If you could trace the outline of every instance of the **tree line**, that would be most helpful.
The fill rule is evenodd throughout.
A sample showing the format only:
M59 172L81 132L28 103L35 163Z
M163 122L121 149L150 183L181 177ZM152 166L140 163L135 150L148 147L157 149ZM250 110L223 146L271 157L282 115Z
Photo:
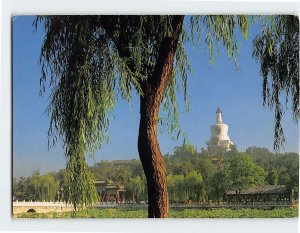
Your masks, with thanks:
M215 201L214 202L224 201L224 193L229 190L233 190L239 192L244 189L255 186L267 184L274 185L286 185L294 191L294 198L298 198L299 168L299 155L296 153L273 153L266 148L254 147L250 147L243 152L240 152L233 148L233 150L228 152L222 151L211 153L203 149L198 153L193 146L186 144L180 147L176 147L173 154L166 154L164 158L166 162L167 170L167 185L170 203L183 203L188 201L197 202ZM65 169L63 169L56 172L52 172L42 176L37 170L29 177L13 178L13 200L54 201L69 201L67 178ZM124 162L102 160L96 163L90 168L95 177L95 180L111 180L117 183L124 185L126 191L125 196L125 200L143 201L147 201L147 185L140 160L132 160Z

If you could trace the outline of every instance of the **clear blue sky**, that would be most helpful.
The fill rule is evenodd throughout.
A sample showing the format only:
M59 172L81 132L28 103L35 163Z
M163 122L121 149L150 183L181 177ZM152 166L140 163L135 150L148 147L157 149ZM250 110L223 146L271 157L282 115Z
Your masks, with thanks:
M203 45L201 51L194 51L189 45L187 49L194 73L188 78L188 91L190 102L190 112L185 112L181 95L179 93L180 113L180 122L182 129L186 132L189 142L199 150L203 147L210 136L210 125L215 123L215 112L219 105L223 112L223 122L229 125L229 136L237 145L238 149L244 150L250 146L266 147L272 151L274 123L274 111L262 106L262 88L261 77L259 73L259 66L252 58L252 40L259 30L259 26L251 26L248 41L240 41L239 63L240 71L236 70L232 61L230 61L222 48L219 56L215 57L215 65L209 64L209 58L208 49ZM42 27L37 33L33 32L32 22L34 18L29 16L18 16L13 19L13 176L30 176L34 170L38 169L43 173L60 169L65 167L65 160L62 148L59 144L54 148L47 150L47 132L49 125L49 118L45 112L48 102L48 96L39 97L39 89L40 67L38 62L40 49L43 38ZM137 144L139 117L139 104L136 96L132 101L132 108L125 102L121 100L117 103L114 114L114 118L111 122L109 130L110 140L109 144L103 144L102 148L95 153L95 160L89 160L90 165L95 161L105 160L138 158ZM285 151L299 152L299 139L298 126L293 122L290 109L288 109L283 120L283 124L287 141L285 145ZM177 141L172 141L167 133L159 134L160 145L163 154L172 153L175 147L183 143L182 137Z

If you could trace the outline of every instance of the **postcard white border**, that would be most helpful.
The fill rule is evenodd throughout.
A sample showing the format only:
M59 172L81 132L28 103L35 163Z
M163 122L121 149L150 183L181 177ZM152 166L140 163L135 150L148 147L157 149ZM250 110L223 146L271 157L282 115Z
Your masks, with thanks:
M34 219L11 219L11 173L12 165L11 161L12 151L11 135L12 129L12 107L11 58L11 35L12 17L16 15L59 14L290 14L299 15L300 9L300 4L298 0L281 0L273 1L269 0L261 1L257 0L243 1L234 0L230 1L221 0L217 1L187 0L110 0L103 1L99 0L2 0L0 21L1 35L1 53L0 62L1 66L0 89L0 207L0 232L13 232L21 231L62 232L71 231L90 232L94 231L103 232L216 232L232 233L239 232L248 233L257 232L268 232L277 233L288 232L293 233L298 231L299 219L227 219L169 219L163 220L145 219L141 220L133 219L119 219L115 220L91 219L70 220L62 219L57 220L47 219L38 220Z

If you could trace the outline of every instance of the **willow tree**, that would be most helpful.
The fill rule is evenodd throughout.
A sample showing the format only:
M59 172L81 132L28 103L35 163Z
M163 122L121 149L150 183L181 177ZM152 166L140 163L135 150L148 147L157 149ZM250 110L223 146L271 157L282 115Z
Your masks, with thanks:
M292 99L292 109L293 119L297 124L300 115L299 108L299 17L290 15L281 15L277 16L269 16L268 20L266 21L261 34L256 36L253 42L253 57L257 59L260 63L260 69L263 79L262 86L263 104L266 105L275 110L274 150L278 151L284 145L285 139L283 128L281 124L282 118L290 98ZM283 102L282 100L285 94L285 99Z
M249 25L248 16L191 16L189 21L184 21L184 15L170 16L116 16L48 16L36 17L35 26L40 22L45 26L45 36L41 51L40 61L42 66L42 72L41 83L43 92L48 79L50 87L50 103L48 109L51 120L48 135L55 145L57 138L61 138L64 144L69 184L69 197L75 207L90 204L95 200L95 190L92 177L85 159L86 154L93 155L95 149L101 146L102 142L108 139L107 131L109 124L109 116L114 107L117 96L121 96L125 100L130 101L133 90L140 96L140 118L138 142L138 151L147 181L148 199L149 206L148 211L148 217L168 217L168 199L165 162L161 153L157 136L158 122L167 124L170 134L175 135L179 132L176 93L176 88L182 84L184 91L184 99L187 104L187 76L191 70L188 58L184 48L184 43L190 41L197 45L204 32L205 43L210 51L210 58L212 62L216 44L223 44L227 50L228 55L236 61L237 55L237 41L235 37L235 31L239 28L246 39ZM166 110L168 118L165 122L159 117L159 110Z

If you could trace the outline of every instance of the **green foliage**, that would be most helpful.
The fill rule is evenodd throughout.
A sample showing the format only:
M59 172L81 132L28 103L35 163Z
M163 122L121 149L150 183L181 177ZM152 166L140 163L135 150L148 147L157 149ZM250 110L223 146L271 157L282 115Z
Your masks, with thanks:
M56 196L57 198L58 183L51 174L45 175L44 176L36 175L34 174L29 185L29 189L32 189L33 193L33 200L39 200L48 201L55 200Z
M274 155L270 150L266 148L256 147L254 146L252 146L246 149L246 153L252 156L261 157L269 157L273 155Z
M271 185L276 185L278 182L279 177L277 171L274 169L272 169L268 174L266 178L266 181Z
M240 28L242 34L245 40L248 36L249 20L247 16L238 16L222 15L218 16L217 14L212 16L204 16L203 21L206 28L206 34L205 41L210 51L210 60L212 64L214 60L214 53L215 49L214 45L216 42L217 47L221 41L227 50L228 56L233 58L236 65L237 65L238 45L235 35L234 29Z
M69 187L69 197L75 207L91 204L95 201L95 190L93 184L94 179L85 161L85 153L93 155L94 150L100 146L103 140L109 140L106 134L109 123L109 114L115 105L116 93L120 93L123 99L130 101L133 87L139 95L143 95L140 84L145 80L150 78L157 64L161 42L165 37L169 37L172 33L171 24L173 16L39 16L34 23L36 27L40 21L45 27L45 36L41 51L40 61L42 66L41 88L43 93L46 81L49 77L50 93L50 103L47 110L50 116L49 138L54 145L58 137L63 140L67 162L67 172ZM183 60L180 53L177 57L177 63L181 65ZM175 96L171 96L171 103L174 103ZM175 120L178 112L174 111Z
M91 169L97 181L101 181L106 180L111 180L115 182L124 186L126 190L125 195L125 200L134 200L138 202L147 200L147 190L145 177L142 168L140 160L129 160L128 163L124 163L116 161L101 161L95 164Z
M46 35L41 53L42 75L41 82L43 91L48 72L50 74L51 98L52 100L49 109L52 125L62 138L66 137L71 126L66 119L72 114L82 120L87 146L91 153L94 149L93 143L99 144L105 138L103 134L107 131L108 123L107 113L113 108L115 100L115 84L118 83L120 93L123 98L130 101L133 86L138 94L142 95L141 82L152 76L159 54L161 41L172 34L171 23L173 16L63 16L39 16L34 23L36 28L39 22L43 23L46 31ZM191 16L191 22L190 26L192 34L197 33L200 40L200 24L206 25L207 32L206 43L213 55L214 50L213 45L214 40L218 43L222 41L228 52L229 56L237 57L237 42L233 32L236 27L240 27L244 37L247 37L248 24L248 17L244 16ZM182 78L185 99L187 102L187 76L191 71L188 58L184 48L184 43L191 39L183 29L176 52L174 71L166 90L163 106L167 111L170 119L165 123L170 125L171 132L178 128L178 120L177 105L175 93L176 73ZM68 93L71 98L65 98L63 93Z
M182 158L186 158L187 157L196 155L196 150L192 145L188 144L183 144L182 146L178 147L176 147L174 153L174 157Z
M52 201L56 200L57 196L57 193L59 189L59 183L51 173L49 173L46 175L40 175L39 171L35 171L32 176L28 177L29 178L21 177L18 183L15 179L15 182L13 184L14 195L15 199L30 201Z
M94 181L94 176L86 163L83 154L78 162L75 156L70 157L70 161L68 162L66 170L68 179L68 196L69 200L67 200L73 204L75 210L91 205L97 201L98 197L95 186Z
M286 184L295 191L295 195L297 195L299 190L299 154L295 153L286 153L284 154L279 154L277 160L275 164L275 168L277 171L279 178L278 184Z
M13 182L13 185L16 185L16 187L13 187L15 199L28 200L27 192L28 186L28 182L25 177L22 176L18 179L20 180L16 183L17 182Z
M203 198L203 179L201 175L196 171L192 171L186 176L184 181L186 185L186 189L185 189L188 194L189 198L189 200L199 201L202 196Z
M298 193L298 179L299 173L298 169L299 161L297 155L292 153L284 154L274 154L265 148L253 147L249 147L245 153L239 153L235 151L220 154L212 157L207 155L206 150L193 154L187 153L186 146L177 147L173 155L168 154L165 157L168 173L167 177L169 197L170 201L187 201L188 195L181 194L181 190L185 190L183 184L188 185L183 181L187 174L193 171L197 171L202 176L203 180L201 187L201 196L200 201L208 200L217 201L223 200L224 193L229 190L243 189L262 184L274 184L287 185L294 190L294 193ZM269 172L273 170L279 176L277 184L276 177L271 178Z
M68 202L69 198L67 197L69 196L68 189L69 191L68 182L68 178L65 170L63 168L56 173L54 173L54 175L55 179L59 182L58 199L58 201L67 202Z
M263 104L275 109L275 118L274 149L277 150L284 145L285 138L281 122L284 112L290 96L291 96L292 102L293 119L298 123L299 113L299 20L298 16L286 15L279 15L277 16L269 16L268 19L263 21L263 28L262 33L255 38L253 42L253 57L257 59L260 63L260 71L263 77ZM282 104L282 94L285 94L285 104Z
M296 153L292 153L274 154L265 148L251 147L246 150L246 153L250 155L253 159L255 163L263 167L265 171L269 171L266 177L266 181L271 184L277 181L278 184L285 184L294 190L295 195L296 197L298 193L299 171L299 155Z
M298 208L281 208L270 210L244 209L235 210L229 209L214 209L210 210L192 209L175 209L170 208L170 217L173 218L294 218L298 216ZM75 218L147 218L147 213L146 209L140 208L137 209L133 208L121 208L115 209L89 209L78 211ZM41 214L35 213L34 214L30 213L22 214L15 217L20 218L71 218L70 212L64 212L62 213L45 213Z
M170 38L173 34L172 22L177 16L136 16L132 15L126 16L74 16L38 16L34 23L36 29L40 22L45 28L45 36L41 51L40 61L42 68L41 81L41 94L45 92L48 83L50 91L50 102L47 110L50 117L49 140L49 147L55 144L58 138L62 139L67 162L66 173L69 200L74 204L75 208L93 204L96 199L96 191L93 183L95 179L86 162L85 158L87 154L92 156L95 149L100 148L102 141L108 141L109 116L114 108L116 100L119 96L130 103L133 91L140 96L144 95L143 88L157 78L155 71L160 65L160 56L164 51L163 42L165 38ZM184 27L180 35L175 54L174 66L163 93L162 109L166 111L167 118L160 117L157 121L168 128L171 135L179 136L181 132L178 119L178 106L176 96L180 86L177 79L180 78L184 94L184 99L188 110L187 85L187 79L192 70L184 46L185 42L192 41L196 45L203 36L210 53L211 63L220 43L226 48L229 57L233 58L237 66L238 43L234 32L239 28L244 38L248 36L249 21L247 16L190 16L190 34ZM255 41L256 49L253 56L261 60L264 82L264 103L269 100L268 104L272 107L275 102L275 148L278 144L278 139L283 138L282 128L280 124L282 109L279 103L278 90L285 88L288 95L290 91L294 97L293 101L294 119L299 118L298 105L299 92L297 71L298 59L293 57L295 50L299 51L297 36L298 21L291 18L282 16L276 18L270 29L266 28L263 36ZM279 60L290 60L293 65L284 70L291 79L276 78L278 67L283 67ZM270 70L273 77L273 94L271 99L267 98L269 93L266 81ZM204 180L208 177L209 161L199 169ZM268 43L264 48L265 37ZM268 32L278 33L274 36ZM285 34L281 38L281 31ZM186 176L190 171L186 169Z
M255 185L263 184L264 182L265 173L262 167L259 166L255 164L249 156L243 153L239 153L229 157L227 161L228 163L229 176L230 184L230 188L236 191L236 192L240 192L242 190Z
M196 171L192 171L185 176L183 175L168 175L167 178L167 184L168 188L169 198L172 202L184 202L189 200L197 202L204 198L203 195L203 180L201 174L200 174Z
M169 200L174 201L183 201L187 199L187 198L183 192L182 193L181 184L183 183L184 177L183 175L173 175L171 174L167 176L167 186L168 190Z
M147 199L147 190L146 181L143 175L142 177L138 176L137 176L130 179L126 186L126 194L127 198L138 202L141 201L146 201Z
M295 153L274 154L264 148L251 147L246 150L250 155L246 153L230 153L216 159L217 163L211 162L217 158L206 156L206 152L187 154L184 145L182 148L177 147L173 155L166 155L165 158L168 172L167 177L167 185L170 203L179 202L184 203L190 200L194 203L211 201L216 202L223 201L224 193L229 190L240 190L252 186L263 184L271 184L286 185L294 191L294 199L298 199L299 165L299 155ZM147 190L145 177L142 170L141 162L138 160L130 160L122 163L122 161L101 161L95 164L90 169L97 181L104 180L111 180L124 186L125 190L125 200L134 200L138 203L147 200ZM69 202L69 186L66 170L61 170L56 173L49 173L45 175L40 175L39 172L34 172L32 176L25 178L13 179L13 196L20 201L25 200L27 201L32 200L40 201L47 200L57 200ZM266 152L265 156L262 152Z
M209 195L209 199L216 201L222 200L226 191L230 189L230 182L228 166L224 165L224 166L217 169L211 174L209 175L207 183L208 183L207 187Z

